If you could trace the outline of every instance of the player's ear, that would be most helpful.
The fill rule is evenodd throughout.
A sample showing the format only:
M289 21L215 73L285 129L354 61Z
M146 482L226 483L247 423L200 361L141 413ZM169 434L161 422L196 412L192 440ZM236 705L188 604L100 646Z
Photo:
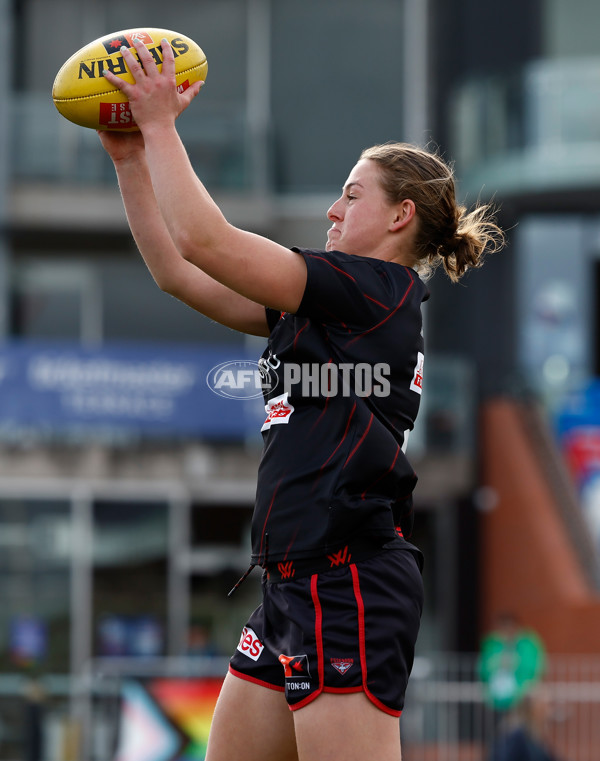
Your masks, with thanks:
M406 199L395 206L393 219L390 225L390 230L395 231L403 228L415 217L416 211L416 207L413 201L409 199Z

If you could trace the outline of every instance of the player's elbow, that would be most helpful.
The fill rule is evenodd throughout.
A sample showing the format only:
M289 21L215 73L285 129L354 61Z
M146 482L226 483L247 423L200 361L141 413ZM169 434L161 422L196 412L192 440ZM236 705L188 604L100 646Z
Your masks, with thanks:
M184 261L195 266L203 271L210 270L210 265L214 255L214 246L209 239L204 239L200 240L191 237L186 234L182 234L176 238L175 243L180 255Z
M176 247L181 257L186 261L192 263L196 263L201 242L197 237L193 236L186 230L181 230L172 236Z
M220 256L223 248L223 243L226 239L230 226L223 217L216 222L213 220L211 224L200 229L196 227L179 230L172 234L174 242L180 254L184 260L202 269L211 266L211 260Z
M189 278L189 265L175 258L168 264L170 266L156 267L151 270L152 276L156 284L161 291L172 296L179 298L186 282Z
M163 273L161 276L154 275L154 280L159 289L166 294L177 297L180 289L178 280Z

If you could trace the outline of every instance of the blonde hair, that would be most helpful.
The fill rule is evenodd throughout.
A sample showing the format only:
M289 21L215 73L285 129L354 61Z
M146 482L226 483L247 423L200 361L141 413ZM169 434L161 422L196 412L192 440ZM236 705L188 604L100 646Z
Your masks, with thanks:
M489 204L480 204L470 211L464 206L457 203L453 170L439 155L405 143L387 143L365 149L359 158L373 160L381 169L380 181L389 201L394 204L410 198L415 204L419 224L415 240L415 267L424 280L430 276L441 262L452 282L457 282L469 269L481 267L485 253L500 250L504 244L504 233L494 220L495 209Z

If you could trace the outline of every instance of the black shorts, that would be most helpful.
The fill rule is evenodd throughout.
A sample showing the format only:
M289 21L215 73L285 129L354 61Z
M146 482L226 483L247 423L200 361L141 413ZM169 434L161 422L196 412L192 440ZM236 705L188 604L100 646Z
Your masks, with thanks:
M299 709L315 699L321 692L348 693L363 691L378 708L393 716L400 716L404 703L404 696L413 661L423 602L423 587L416 548L406 543L404 549L383 549L368 559L298 578L275 582L263 574L263 602L252 614L243 630L239 645L230 662L230 672L236 676L284 693L291 710Z

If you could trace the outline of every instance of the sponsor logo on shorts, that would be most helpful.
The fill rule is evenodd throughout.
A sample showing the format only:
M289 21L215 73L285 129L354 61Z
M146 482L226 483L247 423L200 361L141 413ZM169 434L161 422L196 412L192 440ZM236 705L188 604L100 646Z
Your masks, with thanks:
M355 661L351 658L331 658L330 661L332 666L343 676L352 666Z
M251 659L257 661L262 653L264 646L254 631L249 627L244 627L241 636L237 649L239 651Z
M297 691L306 691L311 689L311 685L310 681L303 680L297 679L287 679L286 682L286 690L294 692Z
M308 657L306 654L290 656L284 654L280 654L278 659L284 668L284 674L286 678L289 678L300 675L310 678L310 673L308 663Z
M308 658L307 654L291 656L280 654L279 659L283 666L285 678L286 692L294 692L307 691L311 689L311 677L308 664Z

